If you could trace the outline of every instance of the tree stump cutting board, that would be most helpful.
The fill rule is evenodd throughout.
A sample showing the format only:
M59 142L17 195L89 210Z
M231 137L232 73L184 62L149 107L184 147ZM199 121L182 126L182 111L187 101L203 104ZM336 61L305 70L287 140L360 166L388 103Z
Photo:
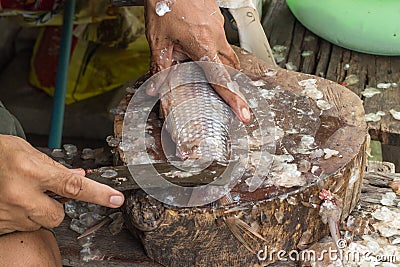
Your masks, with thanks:
M320 208L322 201L319 197L321 190L326 189L333 193L341 204L341 220L347 217L358 201L366 162L367 131L362 103L359 97L344 87L332 82L318 77L271 67L261 60L239 48L234 48L240 60L242 72L252 79L260 90L264 90L267 101L275 115L275 123L279 132L276 145L277 158L291 157L285 164L296 164L296 179L303 182L291 184L291 177L281 178L287 174L286 169L278 166L273 177L267 177L263 185L254 192L249 192L245 181L241 181L231 192L233 201L194 208L178 208L166 205L152 198L141 190L137 190L127 193L127 199L124 207L127 226L131 232L139 237L149 257L166 266L263 266L277 260L277 254L273 253L261 261L257 255L260 250L276 251L283 250L288 252L316 241L328 233L328 226L321 221ZM148 146L148 152L156 160L165 160L160 141L161 124L156 109L151 115L149 121L153 143ZM116 137L121 137L124 114L116 115L114 128ZM316 96L306 92L310 82L315 84L317 88L324 95ZM127 88L134 92L149 76L140 79ZM307 140L304 136L313 136L312 148L299 149ZM133 95L129 93L119 106L123 110ZM125 152L119 151L122 156Z

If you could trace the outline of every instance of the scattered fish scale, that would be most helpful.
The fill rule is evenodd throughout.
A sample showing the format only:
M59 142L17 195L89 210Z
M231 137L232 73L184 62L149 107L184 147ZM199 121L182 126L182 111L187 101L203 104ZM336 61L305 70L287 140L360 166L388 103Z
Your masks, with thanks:
M164 16L166 13L171 12L171 5L176 1L172 0L164 0L156 3L156 14L159 16Z
M285 64L285 66L287 70L298 71L298 67L297 66L292 63L294 62L289 62Z
M377 88L382 89L387 89L391 87L392 85L392 83L378 83L377 86Z
M400 120L400 112L393 109L390 109L389 111L392 116L395 120Z
M366 122L377 122L381 120L382 116L385 116L386 114L386 113L382 111L379 111L375 113L369 113L365 115Z
M367 88L360 93L364 96L364 97L369 98L377 94L381 94L381 91L377 89L372 87L369 87Z
M306 57L310 56L314 54L314 52L309 50L305 50L307 51L303 51L301 54L302 57Z
M332 108L332 105L328 102L324 100L320 99L316 101L316 103L319 109L320 108L322 110L328 110Z
M259 80L255 81L251 81L250 83L255 86L260 87L265 85L266 83L262 80Z
M332 157L333 156L337 156L339 155L339 151L330 149L328 148L327 148L323 149L323 150L325 154L324 159L328 159Z
M284 187L301 186L309 182L311 177L320 175L322 170L317 162L325 160L326 153L315 144L307 142L308 135L312 139L316 138L316 134L322 123L320 119L321 111L333 107L328 101L321 99L314 99L297 95L279 86L275 88L264 88L265 81L261 79L252 81L251 84L260 88L261 95L267 100L274 114L276 126L275 131L279 148L279 152L286 156L290 153L295 160L274 164L273 170L265 182L271 185ZM168 94L176 92L180 94L179 87L166 94L162 100L162 108L167 126L166 128L172 136L174 127L190 126L191 134L182 129L174 132L181 134L180 141L175 142L179 147L179 155L183 158L197 157L203 155L190 149L191 145L205 135L197 132L204 131L206 125L218 130L222 128L220 124L207 123L203 124L196 121L201 110L194 108L194 104L190 100L187 89L194 91L189 94L202 99L194 103L203 106L207 105L198 103L208 97L200 88L208 83L198 83L192 88L181 88L181 95L176 95L170 98L182 100L175 102L169 101ZM299 85L305 89L315 91L323 98L323 93L317 89L317 79L310 78L299 81ZM217 140L215 132L209 135L210 139L203 138L204 144L209 144L208 148L217 149L222 148L226 145L215 145L215 143L224 144L225 139ZM224 109L223 103L227 106L216 94L218 100L208 106L220 111ZM250 151L248 168L252 169L257 164L256 157L251 155L257 151ZM246 145L251 143L252 137L255 141L258 137L254 130L249 132L250 140L243 140ZM182 115L183 119L174 126L169 125L171 118L177 120L177 115ZM257 183L259 179L249 180L244 177L240 183L249 184ZM219 115L215 116L215 110L203 117L218 120ZM265 75L270 76L277 75L277 70L267 70ZM257 99L248 102L252 106L257 106L259 101ZM239 147L242 140L237 140L231 144ZM179 106L182 108L172 112L171 106ZM269 170L265 169L265 176L263 177L264 172L260 175L260 179L265 178ZM253 149L259 149L259 145L249 145ZM217 154L209 153L207 157L213 157ZM215 93L212 87L208 87L211 93ZM180 176L177 172L169 175ZM234 90L239 89L233 83ZM193 145L195 151L199 145ZM335 150L332 154L339 156ZM189 151L183 154L181 150ZM248 187L246 186L242 189L246 191ZM192 71L203 75L202 72ZM228 116L235 116L230 112ZM254 124L251 128L258 128ZM299 152L300 146L304 150ZM321 140L315 141L318 145ZM224 119L225 113L220 118ZM309 176L302 174L307 172ZM234 198L240 200L239 196ZM224 155L224 152L217 155Z
M344 81L345 85L348 86L357 84L359 82L359 78L356 75L352 74L348 76L347 76Z

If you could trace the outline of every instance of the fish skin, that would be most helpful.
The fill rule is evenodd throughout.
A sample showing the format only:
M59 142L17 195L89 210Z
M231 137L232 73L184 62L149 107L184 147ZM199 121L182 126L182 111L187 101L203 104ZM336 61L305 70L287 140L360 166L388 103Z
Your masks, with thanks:
M228 156L228 148L229 128L233 115L233 113L230 108L216 92L210 84L206 82L200 82L185 84L188 80L192 81L207 80L202 69L195 64L191 64L189 71L182 72L178 71L173 73L175 84L184 84L172 88L171 83L164 83L161 89L161 107L166 124L166 128L176 145L176 156L182 159L201 159L209 161L226 161Z

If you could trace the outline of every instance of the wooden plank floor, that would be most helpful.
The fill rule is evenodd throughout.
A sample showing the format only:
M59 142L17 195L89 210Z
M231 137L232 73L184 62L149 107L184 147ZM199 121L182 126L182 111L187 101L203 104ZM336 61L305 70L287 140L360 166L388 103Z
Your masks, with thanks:
M382 93L369 98L362 97L361 93L365 88L372 87L376 88L378 83L396 83L400 84L400 57L375 56L348 50L332 44L320 38L306 29L300 22L295 19L286 4L285 0L272 0L262 22L271 46L281 45L287 48L283 52L283 59L278 65L284 68L286 63L290 62L297 67L300 72L317 75L342 84L347 76L354 75L358 78L358 82L352 85L345 85L364 100L364 105L366 114L383 110L386 114L379 122L369 123L370 131L372 139L381 141L383 145L400 146L400 121L394 119L388 110L393 109L400 111L400 87L391 87L387 89L382 89ZM308 56L301 56L303 51L312 51L312 54ZM349 69L345 69L345 64L349 64Z
M66 217L60 226L55 229L57 240L61 251L63 266L83 266L87 267L100 266L107 266L124 267L128 266L141 267L162 267L149 258L147 256L139 240L138 240L129 233L128 230L124 229L118 234L114 236L111 234L107 227L103 227L96 232L93 238L93 243L90 247L94 250L98 250L99 260L92 260L84 261L81 256L80 252L82 248L79 244L77 238L80 235L69 229L71 219Z

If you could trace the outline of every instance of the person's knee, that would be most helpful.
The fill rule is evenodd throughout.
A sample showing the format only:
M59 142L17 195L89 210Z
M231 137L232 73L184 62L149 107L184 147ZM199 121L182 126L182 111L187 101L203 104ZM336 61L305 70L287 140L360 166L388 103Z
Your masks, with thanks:
M49 230L41 229L34 232L20 232L11 234L6 236L0 237L0 266L62 266L61 257L54 235Z

